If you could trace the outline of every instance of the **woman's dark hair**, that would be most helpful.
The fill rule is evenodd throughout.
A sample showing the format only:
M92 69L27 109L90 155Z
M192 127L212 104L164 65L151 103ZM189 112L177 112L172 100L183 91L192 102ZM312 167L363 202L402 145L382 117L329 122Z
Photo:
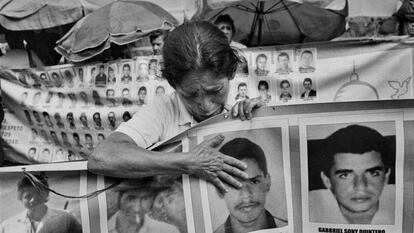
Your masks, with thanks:
M166 78L171 86L175 88L180 84L187 75L194 73L212 72L218 79L225 77L233 79L239 60L233 50L228 43L227 39L222 31L212 24L204 21L194 21L185 23L178 27L170 33L164 45L163 49L164 67L162 71L164 78Z

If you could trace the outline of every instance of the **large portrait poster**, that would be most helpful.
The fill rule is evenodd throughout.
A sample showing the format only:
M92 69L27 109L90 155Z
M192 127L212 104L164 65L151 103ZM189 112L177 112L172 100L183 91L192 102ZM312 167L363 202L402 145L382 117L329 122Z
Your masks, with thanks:
M242 185L241 189L237 189L227 186L228 193L219 192L213 185L201 181L201 190L204 221L206 232L220 233L238 231L249 232L263 230L259 232L288 232L293 229L292 218L292 200L290 180L290 174L288 132L287 120L277 119L256 119L251 122L235 122L224 125L215 125L201 128L197 133L199 143L217 135L217 127L225 138L218 151L228 156L236 158L246 163L248 167L246 171L249 177L244 181L240 181Z
M376 230L380 232L402 232L403 174L404 141L403 118L401 113L385 113L381 114L373 114L335 115L320 117L300 118L299 123L302 184L302 199L303 227L310 232L330 232L334 230L340 232L363 232L363 230Z

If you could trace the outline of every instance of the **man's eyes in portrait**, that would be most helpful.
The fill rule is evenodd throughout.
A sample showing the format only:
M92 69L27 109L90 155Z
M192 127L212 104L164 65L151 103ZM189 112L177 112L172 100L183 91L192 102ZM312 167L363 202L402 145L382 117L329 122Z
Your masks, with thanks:
M249 179L249 182L254 185L257 185L262 183L262 179L259 175L258 177L254 177Z
M353 171L351 170L337 170L339 171L335 171L335 176L339 178L340 179L346 179L351 178L349 177L353 175Z
M379 167L375 167L367 170L366 173L367 173L372 177L376 177L380 176L385 172L385 168L380 166Z

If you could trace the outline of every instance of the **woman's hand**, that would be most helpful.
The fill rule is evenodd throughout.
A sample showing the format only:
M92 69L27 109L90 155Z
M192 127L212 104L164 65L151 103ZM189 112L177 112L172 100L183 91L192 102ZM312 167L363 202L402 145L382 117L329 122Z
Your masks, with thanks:
M214 137L206 140L196 146L193 150L188 153L190 154L188 170L190 174L195 175L212 183L222 192L228 192L224 183L225 183L239 189L242 185L237 179L243 180L248 178L248 175L243 170L247 169L247 165L241 161L221 153L216 149L224 140L224 135L218 135Z
M235 117L239 116L239 117L242 121L247 120L245 119L250 120L252 117L252 111L257 108L264 106L265 104L262 98L254 98L250 99L247 99L236 102L236 104L232 107L231 112L232 116Z

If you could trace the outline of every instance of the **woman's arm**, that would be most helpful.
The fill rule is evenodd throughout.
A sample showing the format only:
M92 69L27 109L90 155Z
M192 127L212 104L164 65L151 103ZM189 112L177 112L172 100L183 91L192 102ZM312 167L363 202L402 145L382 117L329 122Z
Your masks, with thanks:
M197 146L189 152L181 153L170 153L149 151L143 148L138 147L134 141L127 135L119 132L113 132L106 140L100 143L90 156L88 162L88 168L91 172L103 175L124 178L137 178L158 175L172 175L191 174L210 181L222 191L227 192L223 182L231 185L237 188L241 187L241 183L234 178L246 179L248 175L242 171L247 168L246 164L238 160L218 152L215 148L220 145L224 138L222 134L205 141Z

